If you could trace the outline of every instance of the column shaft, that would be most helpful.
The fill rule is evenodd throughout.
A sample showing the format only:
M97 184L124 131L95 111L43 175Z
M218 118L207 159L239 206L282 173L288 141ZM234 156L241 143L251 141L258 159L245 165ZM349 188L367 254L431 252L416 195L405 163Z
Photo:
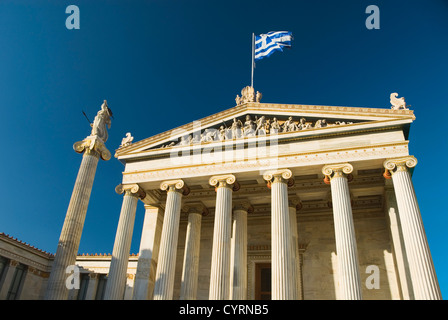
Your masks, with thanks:
M211 270L209 300L225 300L229 299L229 288L230 284L229 280L230 270L230 256L231 222L232 200L232 190L227 187L218 187L217 191L214 224Z
M200 242L202 215L201 213L189 213L188 220L184 257L180 298L182 300L196 300L198 283L199 262Z
M140 244L139 255L133 291L133 300L150 300L153 298L153 294L156 271L159 248L163 219L163 211L158 207L149 205L145 205L145 213Z
M231 243L232 243L231 263L230 290L230 299L235 300L247 300L247 210L234 210L233 215L233 234Z
M291 254L293 258L293 265L292 265L294 280L295 285L293 289L293 299L302 299L301 294L301 268L298 244L298 240L297 217L297 213L296 204L294 204L289 206L289 211L291 231L291 235L292 239L291 248L292 253Z
M295 284L291 279L295 279L292 267L293 263L292 250L292 242L288 203L287 183L283 182L278 182L274 181L271 185L272 201L271 206L271 226L272 248L272 300L279 300L294 299L294 292L293 288Z
M164 219L163 223L158 262L154 292L154 300L169 300L173 299L174 280L178 238L181 205L182 193L177 190L172 186L170 186L167 195Z
M92 188L99 157L98 153L92 151L90 152L85 152L83 156L70 201L61 233L52 268L48 283L45 299L50 300L66 300L68 297L68 290L65 283L67 277L66 270L67 266L75 264L83 228Z
M342 299L353 300L362 299L362 291L357 251L356 239L355 235L353 218L350 200L350 196L348 186L348 182L346 177L334 177L331 181L331 188L336 241L336 245L338 264L338 272L340 277L341 293Z
M409 261L409 265L415 297L415 299L420 300L424 299L437 300L442 299L440 290L432 259L427 240L422 220L410 174L408 170L397 170L392 176L398 207L400 219L403 229L406 253Z
M125 191L118 225L115 240L106 288L104 300L119 300L123 299L126 285L127 270L133 231L138 200L137 195L132 193L129 191Z

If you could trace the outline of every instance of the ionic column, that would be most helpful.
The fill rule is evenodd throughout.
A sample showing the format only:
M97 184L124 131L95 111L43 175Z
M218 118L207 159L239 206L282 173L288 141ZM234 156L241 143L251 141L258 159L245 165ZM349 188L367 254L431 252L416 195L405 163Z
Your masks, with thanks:
M225 300L229 299L230 287L230 250L231 234L232 200L232 191L239 188L234 175L225 175L221 176L212 176L209 181L210 185L214 186L217 194L216 199L213 240L209 298L211 300Z
M142 230L137 267L135 278L133 294L133 300L152 300L153 294L156 270L163 220L163 212L160 207L153 205L145 204L145 216Z
M196 300L198 283L199 262L200 244L201 230L202 216L209 214L207 209L201 202L196 204L187 204L184 208L188 215L188 221L186 235L185 248L183 266L181 287L180 296L180 300Z
M416 158L412 156L401 158L385 160L384 166L391 175L396 196L406 253L408 259L415 299L420 300L438 300L442 299L440 290L432 259L424 228L410 173L408 169L416 166L417 162Z
M83 153L82 161L78 173L67 211L65 219L60 236L45 295L45 300L66 300L68 297L68 290L65 283L67 277L66 268L71 265L75 264L90 197L97 166L100 157L106 161L111 158L111 154L106 148L103 141L98 136L90 136L82 141L75 143L73 147L77 153Z
M183 180L173 180L169 181L161 182L161 189L167 191L167 196L160 245L158 263L156 274L154 293L154 300L171 300L173 297L174 282L177 247L182 195L186 195L190 192Z
M295 272L292 267L294 263L294 258L292 254L292 240L289 211L288 206L288 194L287 187L293 185L292 172L288 169L273 171L268 171L263 176L271 190L271 232L272 250L271 259L272 273L271 277L272 283L272 300L290 300L295 298L294 294L295 280Z
M294 274L294 278L295 286L293 290L293 299L302 299L301 290L301 266L299 253L298 238L297 213L297 211L301 209L302 204L299 198L294 196L288 198L289 207L289 211L291 231L291 235L292 239L291 248L293 259L293 264L292 266Z
M249 212L253 212L253 208L249 202L245 200L235 200L233 208L232 230L231 247L230 294L230 300L247 300L247 216Z
M362 291L356 241L351 203L347 177L353 170L353 165L346 163L341 164L327 165L323 167L322 171L325 176L325 181L330 180L333 212L335 231L335 235L339 277L340 281L341 295L342 299L347 300L358 300L362 299Z
M124 194L122 206L118 225L115 240L106 287L104 299L107 300L123 300L126 284L127 270L133 231L138 200L138 198L145 199L146 194L137 184L123 185L119 184L116 188L116 192L119 194Z

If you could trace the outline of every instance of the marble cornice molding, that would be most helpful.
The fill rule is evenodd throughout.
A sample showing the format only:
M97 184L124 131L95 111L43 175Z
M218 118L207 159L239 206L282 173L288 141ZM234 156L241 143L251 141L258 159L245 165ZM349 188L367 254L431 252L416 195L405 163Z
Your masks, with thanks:
M209 183L210 185L215 187L215 190L220 187L225 187L229 188L234 191L238 191L240 188L240 186L236 179L236 177L232 174L229 174L225 175L217 175L213 176L209 179Z
M77 153L83 153L95 156L102 159L106 161L110 159L111 155L110 151L106 148L104 143L102 139L97 136L87 136L84 140L74 143L73 148Z
M182 179L178 179L174 180L169 180L163 181L160 185L160 189L164 191L170 192L175 191L173 192L178 192L185 196L189 194L190 193L190 189L188 187Z
M121 194L125 194L137 197L143 200L146 196L146 192L137 184L119 184L115 189L116 193Z
M385 169L384 177L387 179L390 179L392 175L396 172L404 171L408 171L408 169L413 168L417 165L417 160L414 156L410 156L388 159L383 162L383 165Z
M284 183L288 185L288 187L292 187L294 185L294 181L292 173L292 171L288 169L281 169L277 170L269 170L263 173L263 179L267 181L267 184L270 189L272 183L280 182L278 183Z

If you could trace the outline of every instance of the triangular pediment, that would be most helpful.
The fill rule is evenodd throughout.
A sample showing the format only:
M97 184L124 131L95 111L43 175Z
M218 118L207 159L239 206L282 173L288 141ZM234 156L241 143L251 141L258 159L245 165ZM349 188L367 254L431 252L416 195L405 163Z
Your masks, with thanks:
M347 107L304 105L274 104L251 102L234 107L204 118L164 132L121 148L116 151L116 157L123 160L155 153L163 153L175 148L198 145L204 145L223 142L230 140L236 141L241 140L268 137L273 134L280 139L300 136L307 137L340 131L351 132L388 126L409 125L415 118L412 110L404 109L398 110L374 108Z

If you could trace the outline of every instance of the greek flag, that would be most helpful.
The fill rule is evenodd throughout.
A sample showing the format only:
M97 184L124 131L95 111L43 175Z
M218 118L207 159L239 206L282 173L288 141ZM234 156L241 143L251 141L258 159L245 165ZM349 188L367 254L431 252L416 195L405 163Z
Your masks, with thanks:
M278 31L274 32L269 32L266 34L262 34L255 37L255 62L269 56L273 53L277 51L283 51L283 47L287 47L290 48L292 39L292 33L288 31Z

